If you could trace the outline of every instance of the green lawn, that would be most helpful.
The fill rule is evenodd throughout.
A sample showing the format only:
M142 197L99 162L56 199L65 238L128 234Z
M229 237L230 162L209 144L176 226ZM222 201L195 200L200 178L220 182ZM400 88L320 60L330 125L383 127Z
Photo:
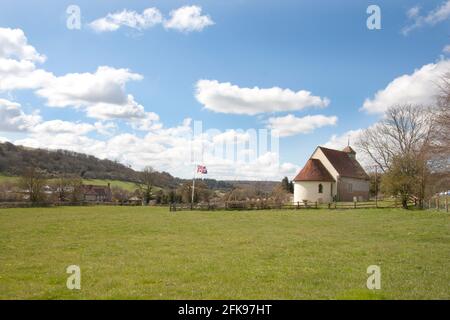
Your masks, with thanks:
M35 209L0 209L0 299L45 299L128 298L163 299L411 299L450 299L450 214L430 211L404 211L400 209L265 211L233 212L171 212L166 208L126 207L62 207ZM66 287L66 267L73 264L80 265L82 275L81 290L70 291ZM366 270L369 265L380 265L382 289L375 292L366 289Z

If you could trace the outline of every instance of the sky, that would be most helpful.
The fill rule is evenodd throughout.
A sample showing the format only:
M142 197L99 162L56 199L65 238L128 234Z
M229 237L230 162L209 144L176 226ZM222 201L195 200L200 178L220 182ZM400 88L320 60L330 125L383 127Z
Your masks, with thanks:
M285 176L293 178L318 145L339 149L356 142L360 132L381 119L387 107L400 103L432 104L437 90L436 83L442 74L450 71L450 0L328 1L273 1L255 0L201 1L141 0L131 1L109 0L72 1L28 0L2 0L0 7L0 140L30 147L73 150L117 161L139 170L147 166L185 178L192 177L196 164L207 165L209 178L225 179L278 180Z

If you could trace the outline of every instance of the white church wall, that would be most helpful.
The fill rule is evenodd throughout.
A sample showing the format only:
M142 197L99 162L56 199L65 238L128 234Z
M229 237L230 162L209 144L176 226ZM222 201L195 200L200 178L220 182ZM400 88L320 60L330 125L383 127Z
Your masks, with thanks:
M294 183L294 203L301 202L305 200L309 202L319 202L326 203L332 201L331 188L332 182L305 181L298 181ZM319 184L322 184L323 188L323 192L319 194ZM335 189L335 187L332 188Z
M318 148L316 150L311 157L313 159L317 159L321 161L321 162L327 170L336 181L338 181L339 174L321 150L322 149ZM334 197L337 193L337 188L333 186L333 195Z

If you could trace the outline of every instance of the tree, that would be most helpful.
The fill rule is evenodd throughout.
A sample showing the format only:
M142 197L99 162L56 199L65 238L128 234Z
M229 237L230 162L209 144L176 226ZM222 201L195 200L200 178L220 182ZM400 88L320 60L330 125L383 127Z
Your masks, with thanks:
M177 195L176 191L172 189L171 189L168 194L168 203L177 203L182 201L182 200L179 195Z
M122 204L128 200L131 196L131 193L127 190L124 189L117 186L113 186L111 189L113 200L117 201L121 204Z
M413 196L417 196L421 201L424 197L424 182L422 178L428 176L422 172L426 169L426 163L416 158L414 154L404 154L402 155L398 155L393 158L390 168L382 177L382 188L386 193L399 196L401 200L403 208L407 209L407 201Z
M75 190L75 186L74 182L79 178L71 176L64 175L52 180L51 184L53 195L55 196L56 200L62 202L71 200L73 193Z
M439 93L437 98L435 107L433 109L435 116L435 118L432 135L432 142L430 150L430 163L433 172L445 173L450 176L450 161L449 163L450 155L450 72L449 72L442 76L438 84L439 88Z
M283 189L287 192L292 193L294 192L293 187L293 182L291 181L289 181L288 177L284 177L281 182L281 185Z
M286 189L286 185L282 184L277 185L273 190L271 194L271 198L272 198L278 203L284 203L289 201L291 197L291 194L289 189ZM288 186L290 185L288 182Z
M371 197L373 197L377 195L379 191L381 182L382 176L383 175L378 172L376 173L374 172L369 172L368 174L370 179L369 182L370 182L369 189L369 193Z
M148 205L151 199L152 195L152 189L154 184L155 176L155 172L153 168L149 166L146 166L143 171L139 173L139 182L136 184L144 201L145 204Z
M70 201L75 202L80 202L84 200L83 185L83 180L79 177L75 177L75 176L69 179L69 187L71 191L70 194Z
M25 169L19 179L19 184L20 188L24 189L28 195L28 199L33 203L41 202L45 199L44 192L44 188L46 181L44 174L40 171L34 167L30 167Z
M195 183L194 196L194 203L201 201L204 202L208 202L211 196L211 192L203 181L199 180L198 179ZM177 191L178 194L183 202L187 203L191 203L192 201L192 183L190 182L186 182L180 186Z
M432 144L435 118L431 108L411 105L398 105L388 109L383 119L363 132L358 142L358 147L362 149L381 170L383 174L387 175L384 180L384 190L393 195L401 195L405 207L405 195L411 196L413 192L421 205L425 196L425 190L428 180L429 172L427 165L430 158L430 148Z

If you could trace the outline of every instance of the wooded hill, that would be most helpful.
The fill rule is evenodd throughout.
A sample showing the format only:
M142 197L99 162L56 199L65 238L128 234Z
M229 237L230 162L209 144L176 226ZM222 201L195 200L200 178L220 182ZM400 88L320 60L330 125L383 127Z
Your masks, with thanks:
M139 172L118 162L105 159L103 160L90 155L64 150L51 150L30 148L21 146L17 146L8 142L0 143L0 174L11 176L20 176L26 168L35 167L46 172L49 178L65 175L73 175L78 176L84 179L95 179L116 180L134 182L139 181ZM189 180L177 178L166 172L154 172L155 185L162 188L169 189L176 188L181 184ZM217 190L229 190L233 188L232 182L219 181L214 179L204 179L203 181L210 189Z

